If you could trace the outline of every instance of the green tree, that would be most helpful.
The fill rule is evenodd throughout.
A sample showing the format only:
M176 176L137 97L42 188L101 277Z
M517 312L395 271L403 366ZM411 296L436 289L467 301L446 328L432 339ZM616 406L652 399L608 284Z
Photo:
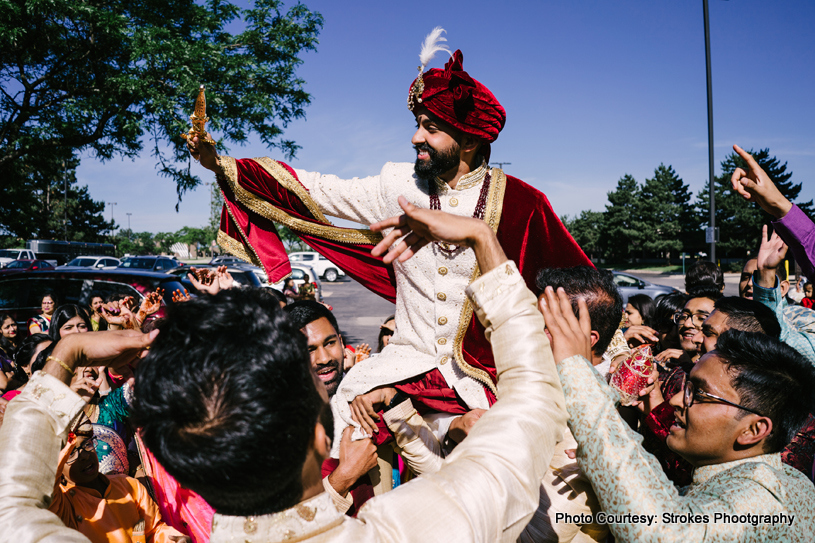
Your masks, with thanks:
M763 224L768 224L774 219L755 205L746 201L732 190L731 176L736 167L746 168L744 161L735 153L731 153L721 162L722 174L715 178L716 224L720 232L720 240L717 246L720 256L735 257L746 257L748 252L755 253L760 245L760 237ZM796 184L792 182L792 172L787 170L787 163L782 163L765 148L758 151L748 150L786 198L795 203L809 216L813 217L813 202L796 202L802 187L801 183ZM709 225L709 182L698 194L695 206L699 223L705 227Z
M213 131L225 142L245 142L253 132L270 148L278 148L285 156L293 156L298 146L283 137L283 130L291 120L302 117L310 99L295 72L303 52L315 49L323 18L299 3L284 11L281 0L257 0L247 9L223 0L144 0L52 1L2 0L0 8L0 192L26 181L21 175L42 156L87 152L104 161L116 156L137 157L147 145L155 159L160 174L175 180L179 197L200 182L189 167L190 159L180 133L186 132L199 84L206 84Z
M606 250L606 256L614 261L621 262L630 259L635 250L641 249L642 235L644 228L640 218L641 188L633 176L626 174L618 182L616 189L608 193L609 204L607 204L603 222L604 226L600 239L603 246Z
M641 191L640 220L645 228L642 232L642 247L649 255L671 259L671 253L679 253L683 248L681 236L683 232L681 221L683 206L691 198L687 188L671 166L660 165L655 169L654 177L646 179ZM686 196L685 202L677 201L685 198L683 191Z
M287 227L283 225L277 224L276 228L281 240L284 244L288 252L308 251L313 250Z
M118 231L114 237L113 242L117 248L117 253L119 256L130 255L149 255L156 254L156 245L153 234L149 232L133 232L127 229L123 229Z
M0 229L12 236L25 240L33 238L93 242L103 242L115 223L103 219L104 202L95 201L90 196L87 186L79 186L74 171L78 163L69 153L54 152L30 157L30 161L16 163L11 167L16 173L17 182L3 190L3 196L0 200Z
M561 218L564 225L589 258L593 260L602 256L601 235L604 222L604 214L600 212L585 210L571 220L567 215Z

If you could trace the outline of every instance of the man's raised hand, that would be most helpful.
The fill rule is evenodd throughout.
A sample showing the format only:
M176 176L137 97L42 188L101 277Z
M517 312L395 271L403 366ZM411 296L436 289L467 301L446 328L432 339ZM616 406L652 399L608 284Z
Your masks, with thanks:
M768 213L777 218L783 218L792 208L791 202L784 197L769 177L750 154L741 149L738 145L733 145L734 149L748 165L749 172L741 168L736 168L731 177L732 188L748 201L754 201Z
M402 215L392 217L371 225L371 230L377 232L391 227L394 229L371 251L374 256L383 256L383 262L389 264L398 259L401 263L415 255L419 250L430 242L439 241L473 248L481 273L485 274L502 263L507 262L507 258L494 233L487 223L480 219L458 216L436 210L417 208L401 195L398 200L401 208L406 212ZM403 235L403 240L388 252L389 248Z
M771 236L767 237L768 229L767 224L762 227L762 238L760 247L757 256L757 264L758 280L759 286L766 288L775 288L775 282L777 273L777 269L782 262L787 252L787 246L775 231Z
M579 318L574 314L570 299L562 287L556 293L551 286L546 288L539 304L540 309L543 314L546 328L550 335L552 351L556 362L558 363L574 355L580 355L591 361L591 323L586 302L581 297L578 301Z
M415 255L423 247L434 240L472 247L475 243L477 238L488 226L480 219L458 216L436 210L419 208L408 202L404 196L399 196L400 207L406 212L402 215L395 216L371 225L371 230L377 232L393 226L393 230L371 251L374 256L384 256L383 260L387 265L397 259L402 263ZM388 253L388 249L402 236L406 237Z
M210 170L216 173L221 173L221 169L217 152L214 146L200 140L198 136L187 140L187 145L191 155L194 159L200 161L201 165ZM209 133L206 134L207 139L212 139Z

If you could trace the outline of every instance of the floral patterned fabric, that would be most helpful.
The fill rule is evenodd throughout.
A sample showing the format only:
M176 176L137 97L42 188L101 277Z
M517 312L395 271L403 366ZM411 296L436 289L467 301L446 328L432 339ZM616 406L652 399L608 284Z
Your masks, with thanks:
M577 454L580 467L589 478L605 513L611 516L609 527L618 542L755 542L778 541L800 543L812 541L812 528L815 523L815 486L797 470L782 464L780 454L763 455L743 460L695 469L692 484L679 491L663 472L657 460L642 447L642 436L634 432L618 415L612 390L584 357L574 356L561 362L558 367L570 418L568 423L579 446Z

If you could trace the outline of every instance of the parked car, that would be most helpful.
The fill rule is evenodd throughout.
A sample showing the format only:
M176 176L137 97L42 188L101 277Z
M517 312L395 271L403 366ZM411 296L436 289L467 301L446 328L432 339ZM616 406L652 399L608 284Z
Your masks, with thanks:
M332 282L336 281L341 277L345 276L345 273L324 256L316 252L295 252L288 255L290 262L309 266L320 275L319 276L327 281Z
M6 266L11 262L15 260L35 260L36 257L33 251L26 249L4 249L0 251L0 269Z
M247 264L247 262L242 259L232 255L221 255L213 257L210 261L209 265L238 265Z
M164 289L164 304L172 303L172 292L184 288L178 278L167 274L141 270L124 270L120 268L112 270L100 270L90 269L38 271L0 276L0 312L9 312L17 322L19 329L25 334L27 329L25 325L28 319L40 313L42 296L46 292L55 292L60 304L71 303L87 306L92 293L98 292L105 298L114 294L121 294L132 296L141 302L146 294L160 288ZM164 315L163 305L154 318Z
M0 270L0 274L3 275L40 270L47 270L56 268L52 264L44 260L34 259L32 260L27 259L23 260L15 260L11 262L4 268Z
M91 268L100 269L114 269L120 265L121 261L117 258L106 256L80 256L57 268L60 269Z
M654 284L648 281L632 275L625 273L614 271L613 274L615 283L623 299L623 304L627 304L628 297L638 294L645 294L654 299L659 295L680 292L676 288L664 285Z
M126 257L122 259L119 268L162 272L166 272L178 267L186 265L168 256L135 256L133 257Z

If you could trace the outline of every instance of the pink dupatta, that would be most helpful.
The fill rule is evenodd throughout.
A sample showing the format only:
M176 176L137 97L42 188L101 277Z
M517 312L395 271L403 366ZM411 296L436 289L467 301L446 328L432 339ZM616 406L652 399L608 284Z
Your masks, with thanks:
M193 543L209 543L211 526L214 509L201 497L191 490L183 487L170 475L164 469L146 447L137 431L135 435L144 470L153 488L156 502L160 510L164 522L192 538Z

